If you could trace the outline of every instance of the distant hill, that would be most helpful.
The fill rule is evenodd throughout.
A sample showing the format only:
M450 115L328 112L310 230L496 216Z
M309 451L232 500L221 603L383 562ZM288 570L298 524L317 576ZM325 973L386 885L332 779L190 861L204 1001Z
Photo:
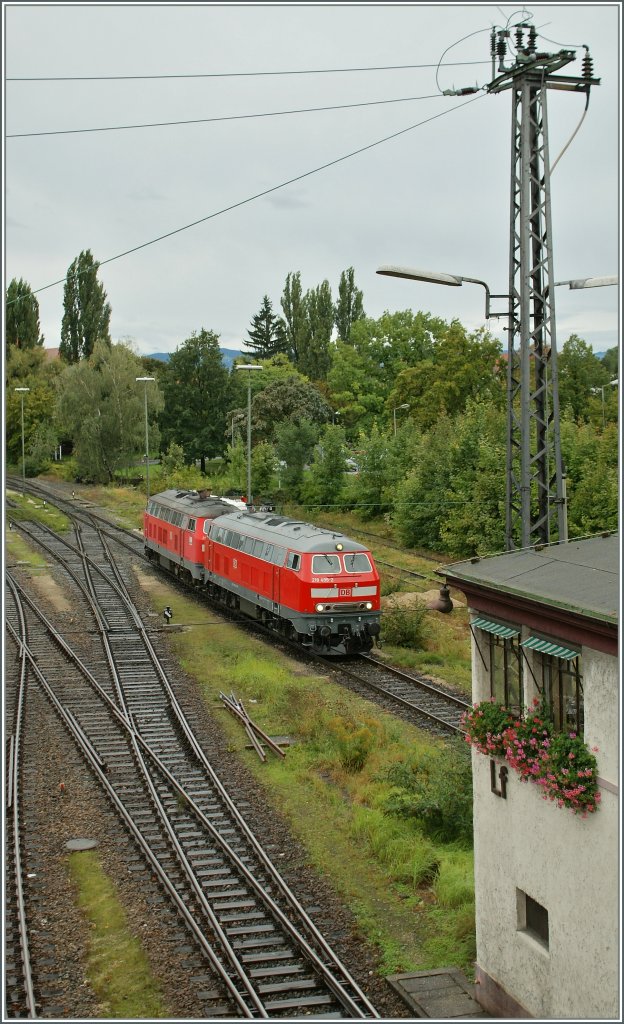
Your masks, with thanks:
M235 359L245 354L241 351L221 348L222 357L226 367L231 368ZM168 363L171 353L155 352L157 353L152 353L146 354L145 358L151 358Z

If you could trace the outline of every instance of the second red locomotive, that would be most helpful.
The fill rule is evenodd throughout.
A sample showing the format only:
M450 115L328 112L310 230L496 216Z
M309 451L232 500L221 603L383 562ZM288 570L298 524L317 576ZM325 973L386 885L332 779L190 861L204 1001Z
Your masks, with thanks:
M209 596L326 655L343 655L370 650L380 634L380 579L369 549L343 535L277 514L236 510L230 502L205 492L167 490L150 498L144 517L145 550L147 557L176 575L204 588Z

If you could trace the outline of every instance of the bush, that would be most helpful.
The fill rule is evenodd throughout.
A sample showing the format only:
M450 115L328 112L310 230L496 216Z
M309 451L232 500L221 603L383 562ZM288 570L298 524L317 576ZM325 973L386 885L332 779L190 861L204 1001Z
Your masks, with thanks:
M397 607L384 611L382 622L382 639L393 646L423 649L427 633L425 620L427 608L423 605L417 605L412 608Z
M386 812L397 817L414 818L426 834L442 842L459 842L470 846L473 835L472 810L472 778L470 754L461 739L447 743L435 754L428 755L418 763L399 763L391 767L385 777L395 787L385 804Z
M330 734L335 740L341 765L345 771L352 773L360 772L363 768L378 739L378 723L372 719L367 719L362 722L357 722L339 717L333 717L328 723L327 728Z

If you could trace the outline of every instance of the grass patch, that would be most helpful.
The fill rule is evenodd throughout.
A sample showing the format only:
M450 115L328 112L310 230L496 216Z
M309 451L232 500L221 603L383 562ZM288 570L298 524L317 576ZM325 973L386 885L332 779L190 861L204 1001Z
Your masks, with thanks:
M140 942L131 932L126 915L118 899L115 887L104 871L94 850L72 853L69 858L70 875L77 891L77 903L91 927L87 953L87 972L89 980L102 1005L104 1017L119 1019L164 1018L169 1015Z
M43 500L28 494L8 490L7 495L16 506L7 509L6 515L7 519L12 518L17 521L30 520L47 526L54 531L62 534L70 530L70 523L66 516L53 505L48 503L44 507Z

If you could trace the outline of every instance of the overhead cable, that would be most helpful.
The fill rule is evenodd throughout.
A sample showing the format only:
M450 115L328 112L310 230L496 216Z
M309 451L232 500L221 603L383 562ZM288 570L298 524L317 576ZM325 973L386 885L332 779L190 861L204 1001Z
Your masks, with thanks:
M398 70L409 70L424 69L439 66L435 64L409 64L403 65L322 69L313 69L274 71L168 74L146 75L77 76L34 76L6 77L6 82L50 82L73 81L119 81L216 78L256 77L345 73ZM471 64L482 64L488 62L482 61L459 62L444 66L465 66Z
M480 95L457 105L383 138L361 147L351 152L246 198L187 224L109 258L99 261L99 267L112 262L180 233L254 201L338 164L358 155L399 137L415 129L482 99L484 95ZM68 279L65 277L34 290L33 295L48 289L64 283Z
M174 121L88 128L7 134L6 138L22 138L48 136L116 131L173 126L180 126L196 124L223 122L247 119L272 117L316 112L320 112L416 101L439 98L439 93L421 96L403 97L392 99L345 104L338 104L319 107L223 116Z

